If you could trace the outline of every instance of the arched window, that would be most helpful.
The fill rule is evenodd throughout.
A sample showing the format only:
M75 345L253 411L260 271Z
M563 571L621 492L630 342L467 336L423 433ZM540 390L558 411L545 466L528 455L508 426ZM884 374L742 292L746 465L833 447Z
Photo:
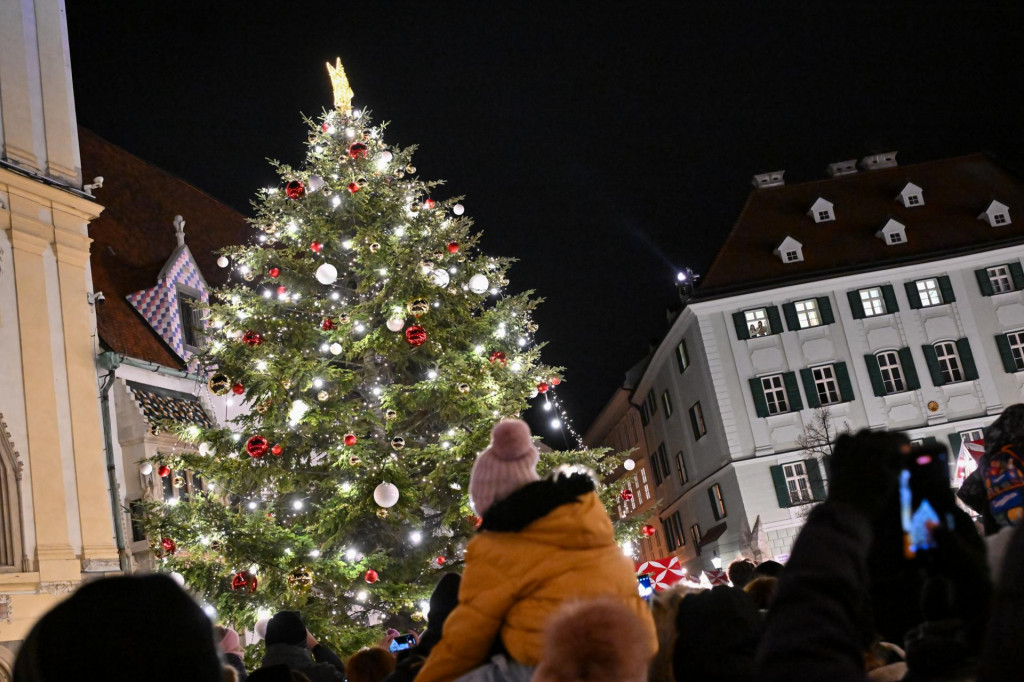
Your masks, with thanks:
M21 518L20 484L22 471L18 455L14 449L5 424L0 414L0 572L18 572L24 570L23 561L23 536Z

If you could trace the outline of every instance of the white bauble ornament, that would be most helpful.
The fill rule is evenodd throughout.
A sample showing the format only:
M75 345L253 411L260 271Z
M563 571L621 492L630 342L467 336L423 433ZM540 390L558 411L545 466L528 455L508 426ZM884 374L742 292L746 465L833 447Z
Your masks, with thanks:
M399 498L399 489L392 483L385 482L378 485L375 489L373 494L374 500L380 507L387 508L394 506L397 502Z
M324 179L320 176L314 175L309 177L307 185L308 190L312 192L320 189L324 184Z
M318 267L315 273L315 277L321 284L328 285L332 284L337 280L338 272L335 266L329 263L324 263Z
M342 352L343 348L340 343L335 342L330 345L329 349L330 353L334 355L338 355Z
M430 277L431 282L436 286L443 288L449 284L450 280L449 273L443 269L439 268L432 271L431 270Z
M382 151L377 157L377 161L379 166L385 165L389 163L393 160L393 154L389 151Z
M488 279L483 274L476 274L469 279L468 284L470 291L477 294L483 294L487 292L489 287Z
M631 458L627 458L623 463L623 466L626 471L630 471L634 470L636 465L635 461Z
M402 318L394 317L387 320L386 325L389 330L393 332L400 332L404 327L404 319Z
M140 471L142 475L150 475L153 471L153 464L150 462L143 462L140 467Z
M185 579L183 575L178 572L171 572L168 574L171 579L181 587L185 587Z
M465 207L460 203L456 203L452 208L453 213L458 216L463 215L465 211Z
M222 268L225 268L229 266L230 262L228 258L224 256L220 256L216 261L218 266Z
M208 456L214 454L214 448L212 444L208 442L201 442L198 448L199 455Z
M269 617L257 621L254 627L254 631L260 639L265 639L266 633L270 618Z

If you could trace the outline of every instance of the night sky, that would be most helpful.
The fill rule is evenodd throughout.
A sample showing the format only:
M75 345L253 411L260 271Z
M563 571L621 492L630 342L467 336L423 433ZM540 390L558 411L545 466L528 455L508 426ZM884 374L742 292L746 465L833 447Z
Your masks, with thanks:
M1024 59L1021 3L928 3L890 2L658 3L320 2L125 2L69 0L67 12L79 123L140 157L190 182L245 214L257 188L277 184L266 158L299 164L305 153L303 113L315 116L332 103L324 62L341 56L356 96L354 105L371 109L377 120L391 121L385 139L391 144L420 146L415 162L422 178L448 181L437 196L463 195L488 253L520 258L510 275L513 289L534 289L547 301L536 313L548 363L567 366L567 382L557 389L581 432L666 325L664 311L675 295L674 276L679 267L705 270L743 207L754 173L785 169L788 183L821 178L828 163L896 149L902 165L985 150L1015 168L1024 158Z

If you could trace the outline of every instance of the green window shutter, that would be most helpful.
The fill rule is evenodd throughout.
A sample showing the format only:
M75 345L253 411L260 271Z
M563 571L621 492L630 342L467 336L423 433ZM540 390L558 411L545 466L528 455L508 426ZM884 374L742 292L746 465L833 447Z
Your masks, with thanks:
M917 291L916 282L906 282L904 285L911 309L920 309L922 306L920 296ZM888 312L888 300L886 300L886 307Z
M1008 266L1015 290L1019 290L1024 289L1024 271L1019 261L1015 261L1008 264Z
M886 310L886 314L891 314L899 311L898 305L892 285L883 285L881 288L882 295Z
M1018 371L1013 356L1008 339L1006 335L1001 334L994 337L995 339L1004 368L1007 373L1014 373Z
M826 493L819 462L813 458L804 461L805 466L810 484L813 501L823 501L826 497Z
M738 339L745 340L750 338L749 328L746 322L745 315L743 312L733 313L733 319L737 334Z
M859 291L848 291L847 294L851 310L852 317L855 319L862 319L865 317L863 304L861 301Z
M920 381L918 376L912 354L909 348L905 347L897 351L904 377L908 390L916 390L920 388Z
M779 334L783 332L782 324L778 309L776 306L768 306L766 309L771 335Z
M829 297L825 296L816 299L821 320L823 325L833 324L835 320L833 311Z
M820 402L813 376L813 370L808 368L800 370L801 379L804 387L808 403L808 407L815 408L820 406Z
M781 465L771 466L770 470L778 502L780 508L788 508L793 506L790 500L788 488L785 478L785 474Z
M979 285L980 291L983 296L992 296L994 292L990 278L987 269L980 269L975 271L975 274Z
M795 372L788 372L783 374L783 381L786 392L789 405L789 411L793 412L803 410L803 404L801 399Z
M873 389L874 395L879 396L885 396L885 391L883 381L877 359L873 354L865 354L864 358L868 373Z
M930 345L924 345L922 348L926 359L926 363L934 385L939 386L944 385L946 382L941 373L941 370L934 347Z
M797 331L800 327L794 304L792 303L784 303L782 306L783 313L786 322L786 326L789 331Z
M950 459L956 460L959 454L962 442L962 437L959 433L955 432L948 435L951 448Z
M965 378L968 380L975 380L979 378L978 373L969 342L967 338L956 339L956 346L961 363Z
M761 380L758 378L753 378L749 380L757 417L767 417L769 413L767 403L763 391ZM696 435L698 432L698 427L694 418L692 408L691 411L691 421L693 422L694 432Z
M937 440L934 436L930 436L922 439L922 445L927 446L933 446L937 444Z
M847 367L845 362L836 362L833 366L842 402L850 402L854 400L855 396Z
M938 279L938 283L943 304L954 303L956 299L949 276L940 276Z

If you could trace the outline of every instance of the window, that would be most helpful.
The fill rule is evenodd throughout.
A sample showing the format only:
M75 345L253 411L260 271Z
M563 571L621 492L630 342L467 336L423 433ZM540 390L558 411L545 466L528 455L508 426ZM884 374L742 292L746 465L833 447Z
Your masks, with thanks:
M640 405L640 412L641 422L643 426L647 426L650 421L650 416L646 402Z
M807 474L804 462L797 462L783 466L783 470L790 501L792 504L800 504L812 501L812 497L810 487L810 480Z
M818 211L818 222L823 222L832 220L831 212L827 210Z
M766 308L758 308L760 309L749 310L744 312L745 321L748 327L749 336L750 338L770 335L771 331ZM787 253L787 259L789 254Z
M690 365L685 338L678 343L676 357L680 374Z
M699 556L700 550L701 530L699 524L694 524L692 525L690 530L696 552Z
M897 231L889 232L888 238L889 244L895 244L902 243L904 240L903 234Z
M940 293L938 280L931 277L931 279L920 280L914 283L921 307L927 307L936 305L940 305L943 301Z
M644 498L650 500L651 498L650 490L647 476L646 472L646 468L641 466L640 471L640 476L644 491Z
M881 374L881 378L884 389L884 394L889 394L901 392L907 389L898 353L894 351L886 351L876 355L877 363Z
M803 329L818 326L822 323L819 313L818 305L815 299L794 302L794 307L798 322L799 328Z
M920 205L921 201L921 197L915 194L911 194L906 197L907 205L912 206Z
M819 462L812 458L806 460L791 462L770 467L771 474L780 508L788 508L826 499L826 492Z
M19 484L19 474L20 462L4 428L0 428L0 572L16 572L28 569L23 564L23 536L21 520L21 504ZM4 416L0 415L0 424Z
M684 484L688 481L688 477L683 455L682 450L677 451L676 458L677 470L680 484Z
M996 294L1008 292L1014 289L1008 265L999 266L988 268L987 272L991 285L992 292Z
M652 468L654 473L656 485L660 485L670 474L670 471L666 448L663 442L655 452L651 454Z
M995 213L993 216L993 224L998 225L1007 224L1007 218L1006 214L1002 213Z
M789 411L789 407L782 374L761 378L761 387L767 404L768 414L773 415L783 413Z
M969 442L979 441L984 439L984 432L981 428L959 432L959 435L962 442ZM956 459L956 453L953 453L952 459Z
M655 396L653 388L649 390L647 395L646 402L650 416L656 415L657 407L656 399Z
M1015 331L1003 335L999 335L995 337L1006 372L1011 373L1024 370L1024 331Z
M662 400L665 410L665 417L667 418L671 416L673 412L673 408L669 391L665 390L662 396Z
M713 513L716 520L720 520L726 517L727 513L720 485L717 482L708 489L709 498L711 503Z
M833 365L826 365L812 368L811 369L812 376L818 399L819 405L827 405L840 402L840 392L836 376Z
M787 262L794 262L800 260L799 256L799 252L794 250L790 250L785 252L785 258Z
M695 440L699 439L706 434L706 426L705 421L700 403L698 401L690 408L689 412Z
M877 287L860 290L859 294L864 316L867 317L885 314L886 312L881 288Z
M651 453L650 457L651 461L651 466L655 481L656 486L661 484L663 480L664 476L663 472L659 469L659 463L656 456L656 453Z
M952 342L942 342L934 345L935 354L939 367L939 371L944 383L953 383L963 381L965 377L957 351L956 345Z
M189 294L179 289L177 293L178 304L183 344L189 348L197 348L202 345L201 340L201 332L203 324L198 297Z
M668 546L668 550L671 552L680 547L686 544L685 534L682 528L682 521L681 512L677 510L667 520L663 519L662 524L665 530Z

